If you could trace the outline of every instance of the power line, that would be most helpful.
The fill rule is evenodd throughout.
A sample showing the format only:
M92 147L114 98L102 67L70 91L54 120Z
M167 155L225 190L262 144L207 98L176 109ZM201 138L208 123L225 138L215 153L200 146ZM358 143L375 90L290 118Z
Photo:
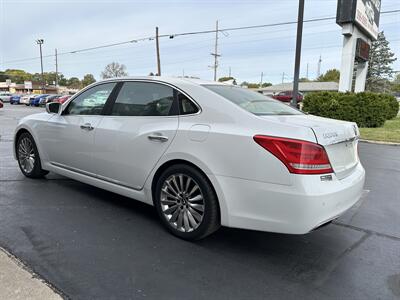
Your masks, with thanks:
M276 53L282 53L293 52L296 50L293 48L285 48L284 50L280 49L276 49L272 50L263 49L260 51L248 52L253 55L261 54L265 54L262 56L258 56L259 58L264 57L270 57L271 54ZM163 66L168 66L183 63L196 61L202 64L208 59L204 56L202 62L199 62L199 56L191 56L175 61L167 61L163 63ZM340 48L343 46L340 44L328 44L324 45L324 49ZM303 50L320 50L322 46L307 46L302 48ZM147 69L152 67L154 65L151 64L139 67L142 69ZM140 62L144 60L135 58L127 61L131 62ZM71 62L69 63L64 63L64 65L76 65L76 62ZM391 40L391 43L395 42L399 42L400 40L399 38ZM16 74L2 73L6 75L12 76ZM235 66L239 66L241 64L236 63ZM307 54L310 52L306 51L303 54ZM97 60L94 62L99 62L103 60ZM244 64L248 65L247 60ZM259 75L256 77L259 78Z
M155 39L155 35L146 37L115 43L106 44L97 46L58 53L58 56L83 52L112 47L128 44L131 44L146 41L151 41ZM218 29L219 32L235 31L262 28L269 27L273 27L297 24L297 21L290 21L286 22L283 22L266 24L256 25L237 27L230 27ZM217 29L211 29L213 30L208 30L168 34L159 35L159 38L168 38L172 39L179 36L185 36L203 34L215 33ZM307 19L302 22L307 23L318 22L328 20L335 20L337 17L325 17L321 18ZM9 63L26 61L39 59L41 57L32 57L30 58L20 59L3 62L3 64L9 64ZM400 13L400 8L395 10L389 10L380 13L385 14ZM47 55L42 55L43 58L49 57L53 57L55 54L51 54Z

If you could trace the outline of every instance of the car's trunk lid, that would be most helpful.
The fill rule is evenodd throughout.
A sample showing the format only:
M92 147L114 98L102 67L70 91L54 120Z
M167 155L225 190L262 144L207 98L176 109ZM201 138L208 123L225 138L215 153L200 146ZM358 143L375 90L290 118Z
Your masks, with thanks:
M341 179L348 176L353 170L359 162L357 147L359 132L356 123L335 120L308 115L286 115L284 116L264 116L261 118L268 118L272 120L293 125L301 126L310 128L314 133L316 138L316 142L321 145L326 149L329 159L337 177Z

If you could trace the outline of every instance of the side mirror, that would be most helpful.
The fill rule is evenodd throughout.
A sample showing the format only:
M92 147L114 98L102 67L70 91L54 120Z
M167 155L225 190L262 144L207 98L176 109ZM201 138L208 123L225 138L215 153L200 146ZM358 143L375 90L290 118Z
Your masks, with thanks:
M52 103L47 103L46 105L46 109L47 113L54 114L58 114L59 112L59 110L61 106L62 105L58 102L50 102Z

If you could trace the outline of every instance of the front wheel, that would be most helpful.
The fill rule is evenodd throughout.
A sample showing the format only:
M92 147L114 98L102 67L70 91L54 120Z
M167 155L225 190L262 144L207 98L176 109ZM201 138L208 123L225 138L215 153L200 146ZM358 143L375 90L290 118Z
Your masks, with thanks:
M154 193L154 203L160 218L162 222L169 231L180 238L188 240L199 240L209 235L218 229L220 225L218 200L216 194L207 178L200 172L196 169L187 165L181 164L172 166L167 169L162 173L157 182Z
M16 147L16 151L18 163L21 171L25 176L32 178L39 178L45 176L49 172L41 168L41 163L38 151L36 145L32 136L29 133L25 132L19 136Z

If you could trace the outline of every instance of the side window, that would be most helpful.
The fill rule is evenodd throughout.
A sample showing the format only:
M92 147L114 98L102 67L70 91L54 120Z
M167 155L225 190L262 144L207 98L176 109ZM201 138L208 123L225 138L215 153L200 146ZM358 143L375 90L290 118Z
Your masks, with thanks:
M116 84L117 83L106 83L94 87L87 90L78 96L70 102L64 114L73 115L100 115L107 100L112 91Z
M178 93L178 98L180 106L180 114L182 115L193 114L198 112L199 110L197 106L187 97L183 94L179 92Z
M172 88L162 84L146 82L125 82L120 91L112 109L111 115L124 116L165 116L169 115L174 99L174 94Z

